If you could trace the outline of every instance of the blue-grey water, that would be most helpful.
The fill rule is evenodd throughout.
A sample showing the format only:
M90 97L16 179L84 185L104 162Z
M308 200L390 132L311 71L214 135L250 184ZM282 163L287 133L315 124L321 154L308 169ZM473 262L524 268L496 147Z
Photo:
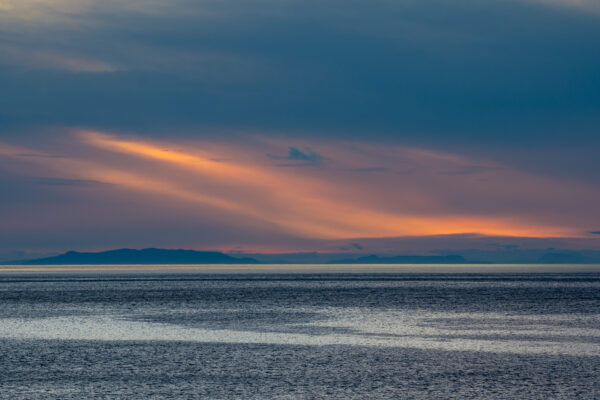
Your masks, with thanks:
M117 273L113 271L92 273L20 272L0 274L0 399L195 399L301 399L324 398L347 399L600 399L600 273L459 273L455 274L383 273L272 273L142 272Z

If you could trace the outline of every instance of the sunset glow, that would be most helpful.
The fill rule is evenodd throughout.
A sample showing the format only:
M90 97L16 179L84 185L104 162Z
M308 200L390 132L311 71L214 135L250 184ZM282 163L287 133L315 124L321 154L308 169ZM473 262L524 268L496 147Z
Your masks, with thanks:
M496 1L474 4L467 2L375 2L367 6L333 0L311 5L287 1L252 3L170 1L0 0L0 120L0 261L73 250L102 250L125 247L213 249L237 253L268 252L395 253L446 254L458 249L505 254L577 249L600 250L600 173L598 167L599 88L598 9L595 1L539 0Z
M231 154L214 154L203 150L201 144L185 145L186 151L172 150L173 144L168 142L145 141L132 137L126 139L113 134L77 130L72 134L77 150L62 157L45 157L42 149L17 148L5 145L0 146L1 154L23 162L23 174L50 175L55 178L110 183L105 187L106 195L119 191L137 196L146 193L162 198L165 206L187 210L191 218L210 218L211 210L227 213L234 227L237 221L266 223L272 231L311 239L341 239L464 234L516 237L584 237L585 230L575 222L563 221L548 222L543 214L513 215L504 213L500 215L471 213L444 204L443 194L430 203L431 209L416 209L410 201L403 205L403 192L426 190L420 187L396 185L392 175L374 185L360 180L336 180L337 169L353 163L352 152L337 152L335 164L320 166L321 172L316 174L308 167L279 167L259 152L252 153L257 162L237 162L228 157L238 150L231 146ZM394 153L402 155L397 161L402 164L408 159L416 165L432 159L459 166L471 163L467 158L421 149L398 149ZM526 186L550 185L542 179L522 177ZM491 177L499 181L514 172L504 171ZM371 191L370 200L362 198L358 193L363 190ZM446 180L465 180L462 176L447 175ZM103 154L111 154L111 163L103 162ZM465 192L460 195L467 198L474 193ZM361 148L360 143L354 143L354 148ZM102 190L94 195L103 196ZM26 157L22 154L38 155ZM424 192L421 197L429 196Z

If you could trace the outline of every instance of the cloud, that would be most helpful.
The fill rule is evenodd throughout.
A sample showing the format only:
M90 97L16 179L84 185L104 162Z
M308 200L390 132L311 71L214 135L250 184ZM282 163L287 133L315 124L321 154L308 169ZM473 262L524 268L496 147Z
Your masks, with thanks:
M0 65L11 65L32 70L61 70L78 73L103 73L114 72L123 69L110 62L99 59L93 55L79 54L75 51L70 51L76 54L69 54L61 49L57 49L53 52L33 49L26 47L17 46L0 42L0 50L3 54L2 60L0 60Z
M117 66L105 61L94 59L76 57L54 54L39 54L34 57L30 65L34 67L42 67L62 69L74 72L100 73L113 72L120 70Z
M284 159L291 160L301 161L318 162L324 158L319 154L313 151L309 148L305 147L303 151L295 147L290 147L287 157Z
M583 142L598 145L600 82L595 76L600 58L598 17L528 1L375 1L368 4L335 0L307 5L299 1L221 2L159 1L15 0L0 2L5 9L0 15L0 51L3 55L0 71L2 126L30 127L44 125L85 126L108 130L136 131L164 135L202 137L213 131L223 134L252 131L284 136L300 131L304 137L355 138L372 141L397 139L424 146L464 146L476 142L484 150L498 145L520 147L525 144ZM595 4L595 0L564 3ZM546 26L543 34L534 26Z
M301 161L301 164L296 163L294 164L283 164L278 166L287 166L310 165L318 164L323 161L324 157L320 154L313 151L309 148L305 147L301 150L296 147L290 146L288 149L288 154L285 156L279 156L271 154L267 154L267 156L273 159L280 160L297 161Z
M498 166L474 165L464 165L456 169L445 171L441 171L440 174L453 175L464 175L479 174L487 172L496 171L502 168Z
M355 168L352 170L359 172L386 172L391 170L391 168L387 167L358 167L360 168Z
M194 2L190 1L0 0L0 134L5 142L23 144L19 150L0 143L1 179L16 190L0 194L15 204L0 203L4 230L8 217L35 214L40 226L51 226L52 215L68 214L59 204L82 210L78 220L101 226L119 206L127 208L135 226L176 215L170 229L189 227L179 238L193 237L212 221L211 232L221 231L220 239L258 243L259 230L296 245L298 237L339 237L362 236L478 232L518 235L573 235L593 230L600 178L595 154L600 143L600 80L597 72L600 61L600 27L596 0L448 1L442 0L365 2L336 0L308 3L292 0ZM56 131L74 126L105 132L136 132L135 136L110 135L64 138ZM96 181L118 183L92 200L86 190L70 190L67 183ZM248 144L254 134L278 143L266 149ZM45 175L55 183L37 184L22 178ZM153 240L149 229L130 233ZM276 168L320 165L327 162L329 168ZM191 214L204 224L187 226ZM131 198L148 207L128 207ZM288 143L306 143L312 147L288 147ZM26 244L33 232L22 233Z
M34 183L42 185L65 186L87 186L108 185L109 183L93 180L75 179L55 178L57 177L51 178L46 177L42 178L38 178L34 179Z
M40 154L30 153L32 154L24 153L18 153L14 155L18 157L41 157L58 158L62 158L65 157L61 155L45 154Z
M590 234L593 234L600 235L600 231L591 231Z
M600 3L595 0L528 0L530 1L545 4L552 6L572 8L584 12L600 14Z
M576 213L558 213L566 207L590 210L589 206L572 203L598 198L598 193L561 182L549 182L504 169L496 171L489 184L472 184L470 175L438 176L437 169L447 169L449 165L473 164L473 160L458 155L421 149L353 144L347 147L321 142L317 145L333 156L339 168L294 170L275 168L264 159L264 143L239 145L234 143L178 143L115 135L94 131L76 131L71 143L63 148L68 158L20 157L16 154L45 154L43 150L0 145L0 150L6 162L0 166L21 174L45 173L47 186L66 186L92 181L114 184L104 194L114 196L115 192L132 193L126 198L161 198L164 207L169 207L234 227L246 226L291 237L310 239L342 239L474 233L505 236L575 236L582 231ZM414 174L406 175L398 182L398 176L378 175L366 181L359 171L354 176L347 173L358 165L366 165L365 161L395 164L431 164L431 169L419 168ZM565 197L566 188L581 195ZM98 192L95 199L102 200Z

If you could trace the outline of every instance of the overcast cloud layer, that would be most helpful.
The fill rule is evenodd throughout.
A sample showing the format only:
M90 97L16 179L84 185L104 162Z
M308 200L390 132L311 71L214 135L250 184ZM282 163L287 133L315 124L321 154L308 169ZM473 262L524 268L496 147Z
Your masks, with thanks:
M114 203L98 212L99 218L140 201L138 197L118 193L118 183L70 173L43 174L24 161L36 159L55 166L57 160L78 160L98 154L75 143L72 133L86 130L108 133L116 141L123 137L174 148L193 141L232 147L222 154L240 153L246 145L254 166L291 169L286 174L308 175L318 169L324 183L371 187L390 203L403 191L439 201L438 210L446 215L518 216L535 221L529 230L589 233L600 228L596 204L600 173L597 156L600 145L600 11L597 1L553 0L351 1L190 1L0 0L0 146L3 190L0 194L0 217L14 222L1 228L0 235L11 238L11 228L23 233L23 239L6 245L4 250L71 247L73 226L50 240L25 240L35 230L52 229L54 219L37 215L61 196L76 209L91 210L94 196L65 196L74 191L97 191ZM210 231L229 239L258 246L274 242L277 232L266 229L245 234L234 225L226 229L225 217L211 223ZM147 232L141 216L125 229L148 238L132 244L161 244L165 241ZM381 149L382 163L373 152L363 158L344 149L350 141L357 149ZM101 247L94 232L88 236L77 234L79 248ZM439 159L424 167L425 154L455 157L441 172ZM416 166L404 164L407 152L423 150ZM472 181L487 178L485 200ZM405 210L393 209L393 213L423 213L408 206ZM168 212L163 215L175 225L182 219ZM348 233L372 232L362 225ZM388 149L399 149L397 156L388 155ZM541 184L546 192L531 193ZM92 231L93 223L78 228ZM12 151L18 147L33 154ZM294 249L292 238L284 244ZM153 205L147 214L157 215ZM258 137L265 148L256 147Z

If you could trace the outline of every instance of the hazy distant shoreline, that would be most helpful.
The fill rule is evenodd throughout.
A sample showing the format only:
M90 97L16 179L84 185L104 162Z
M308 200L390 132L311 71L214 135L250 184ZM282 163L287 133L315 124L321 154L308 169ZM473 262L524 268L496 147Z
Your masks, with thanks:
M83 252L71 251L51 257L0 262L0 265L56 265L60 266L71 265L78 266L89 265L180 265L184 266L195 265L238 265L242 264L261 265L380 265L478 265L486 264L495 265L544 265L548 264L565 265L588 265L600 264L600 256L588 255L572 252L557 252L545 253L535 259L520 259L507 261L493 260L480 260L456 254L436 255L388 255L382 255L310 253L304 254L299 253L279 254L229 254L217 251L203 251L175 249L146 248L148 249L120 249L97 252Z
M134 272L179 273L238 273L242 274L253 273L283 273L330 273L334 274L345 273L383 273L387 274L420 273L446 274L465 273L600 273L600 264L464 264L321 264L170 264L117 264L103 265L98 264L94 265L0 265L0 273L38 272L43 273L64 272L83 273L88 272L109 273Z

